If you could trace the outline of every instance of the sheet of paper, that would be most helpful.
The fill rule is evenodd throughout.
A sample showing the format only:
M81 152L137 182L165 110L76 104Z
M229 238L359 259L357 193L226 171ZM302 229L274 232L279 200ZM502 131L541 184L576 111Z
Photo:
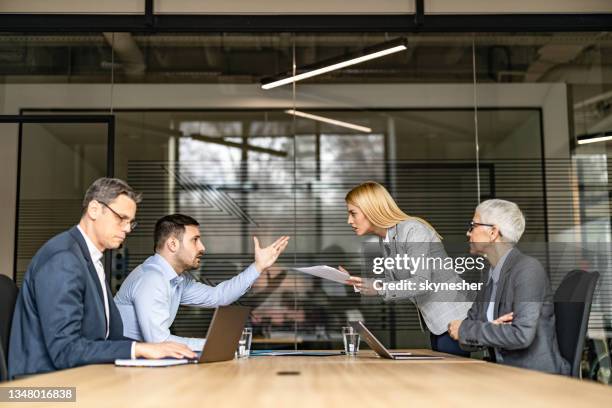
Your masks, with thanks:
M340 283L345 283L349 279L350 275L346 273L332 267L324 265L320 265L316 266L299 268L295 268L297 271L326 279Z
M115 359L115 366L126 367L163 367L179 365L195 362L194 360L182 359Z

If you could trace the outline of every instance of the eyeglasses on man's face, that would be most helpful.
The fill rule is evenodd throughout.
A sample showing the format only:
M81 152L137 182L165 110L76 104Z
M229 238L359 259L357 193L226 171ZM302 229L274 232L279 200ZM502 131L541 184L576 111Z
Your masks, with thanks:
M98 202L107 208L117 217L119 222L121 226L129 225L130 227L130 231L134 230L138 224L138 222L134 220L130 220L130 217L125 216L118 213L114 210L107 204L101 201Z
M475 227L481 226L494 227L494 225L492 224L479 223L474 221L470 221L468 225L468 232L472 232Z

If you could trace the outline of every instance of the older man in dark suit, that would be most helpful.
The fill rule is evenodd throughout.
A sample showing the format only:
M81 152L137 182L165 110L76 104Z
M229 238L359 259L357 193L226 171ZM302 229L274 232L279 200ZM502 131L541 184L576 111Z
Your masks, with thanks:
M497 199L484 201L477 207L468 234L472 253L486 256L491 265L484 290L479 293L465 320L454 320L449 325L449 334L460 342L463 348L489 347L497 363L532 369L552 373L565 374L569 373L569 364L560 354L556 336L554 308L550 283L544 269L537 260L524 254L514 247L525 230L525 219L518 206L511 202Z
M51 239L41 247L32 260L26 272L15 308L9 346L9 376L40 373L88 364L112 362L116 359L178 357L194 358L195 354L184 345L170 342L153 344L136 342L124 337L121 317L112 299L110 288L106 280L102 259L104 250L118 248L135 225L134 217L140 197L124 182L117 179L103 178L95 181L88 190L83 201L83 211L79 224Z

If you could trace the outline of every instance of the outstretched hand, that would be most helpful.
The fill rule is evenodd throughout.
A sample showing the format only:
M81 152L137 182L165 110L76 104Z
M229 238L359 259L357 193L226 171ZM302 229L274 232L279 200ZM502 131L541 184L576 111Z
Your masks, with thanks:
M363 278L355 276L350 276L348 280L344 283L351 286L352 286L356 292L360 292L364 296L373 296L378 295L378 291L374 287L373 282L374 284L374 279ZM350 275L350 274L346 269L341 266L337 266L339 270L346 273Z
M261 248L258 238L254 236L255 260L255 266L260 273L264 272L264 271L275 263L277 259L287 246L290 238L289 236L283 236L279 238L273 243L267 247Z

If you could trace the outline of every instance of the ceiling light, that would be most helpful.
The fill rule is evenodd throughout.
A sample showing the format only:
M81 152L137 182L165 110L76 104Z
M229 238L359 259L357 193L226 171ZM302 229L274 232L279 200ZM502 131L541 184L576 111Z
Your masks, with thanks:
M298 74L282 78L265 78L262 82L261 88L266 90L312 77L349 66L364 62L407 49L406 38L398 39L367 48L356 53L339 57L332 60L328 60L309 66L301 68L300 71L305 71Z
M585 135L581 135L577 137L577 143L580 145L599 142L608 141L612 140L612 131L607 131L609 132L604 132L595 134Z
M347 128L361 132L366 133L371 133L372 129L368 127L362 126L321 116L307 113L290 109L291 110L285 110L285 113L300 117L322 122L338 126Z

